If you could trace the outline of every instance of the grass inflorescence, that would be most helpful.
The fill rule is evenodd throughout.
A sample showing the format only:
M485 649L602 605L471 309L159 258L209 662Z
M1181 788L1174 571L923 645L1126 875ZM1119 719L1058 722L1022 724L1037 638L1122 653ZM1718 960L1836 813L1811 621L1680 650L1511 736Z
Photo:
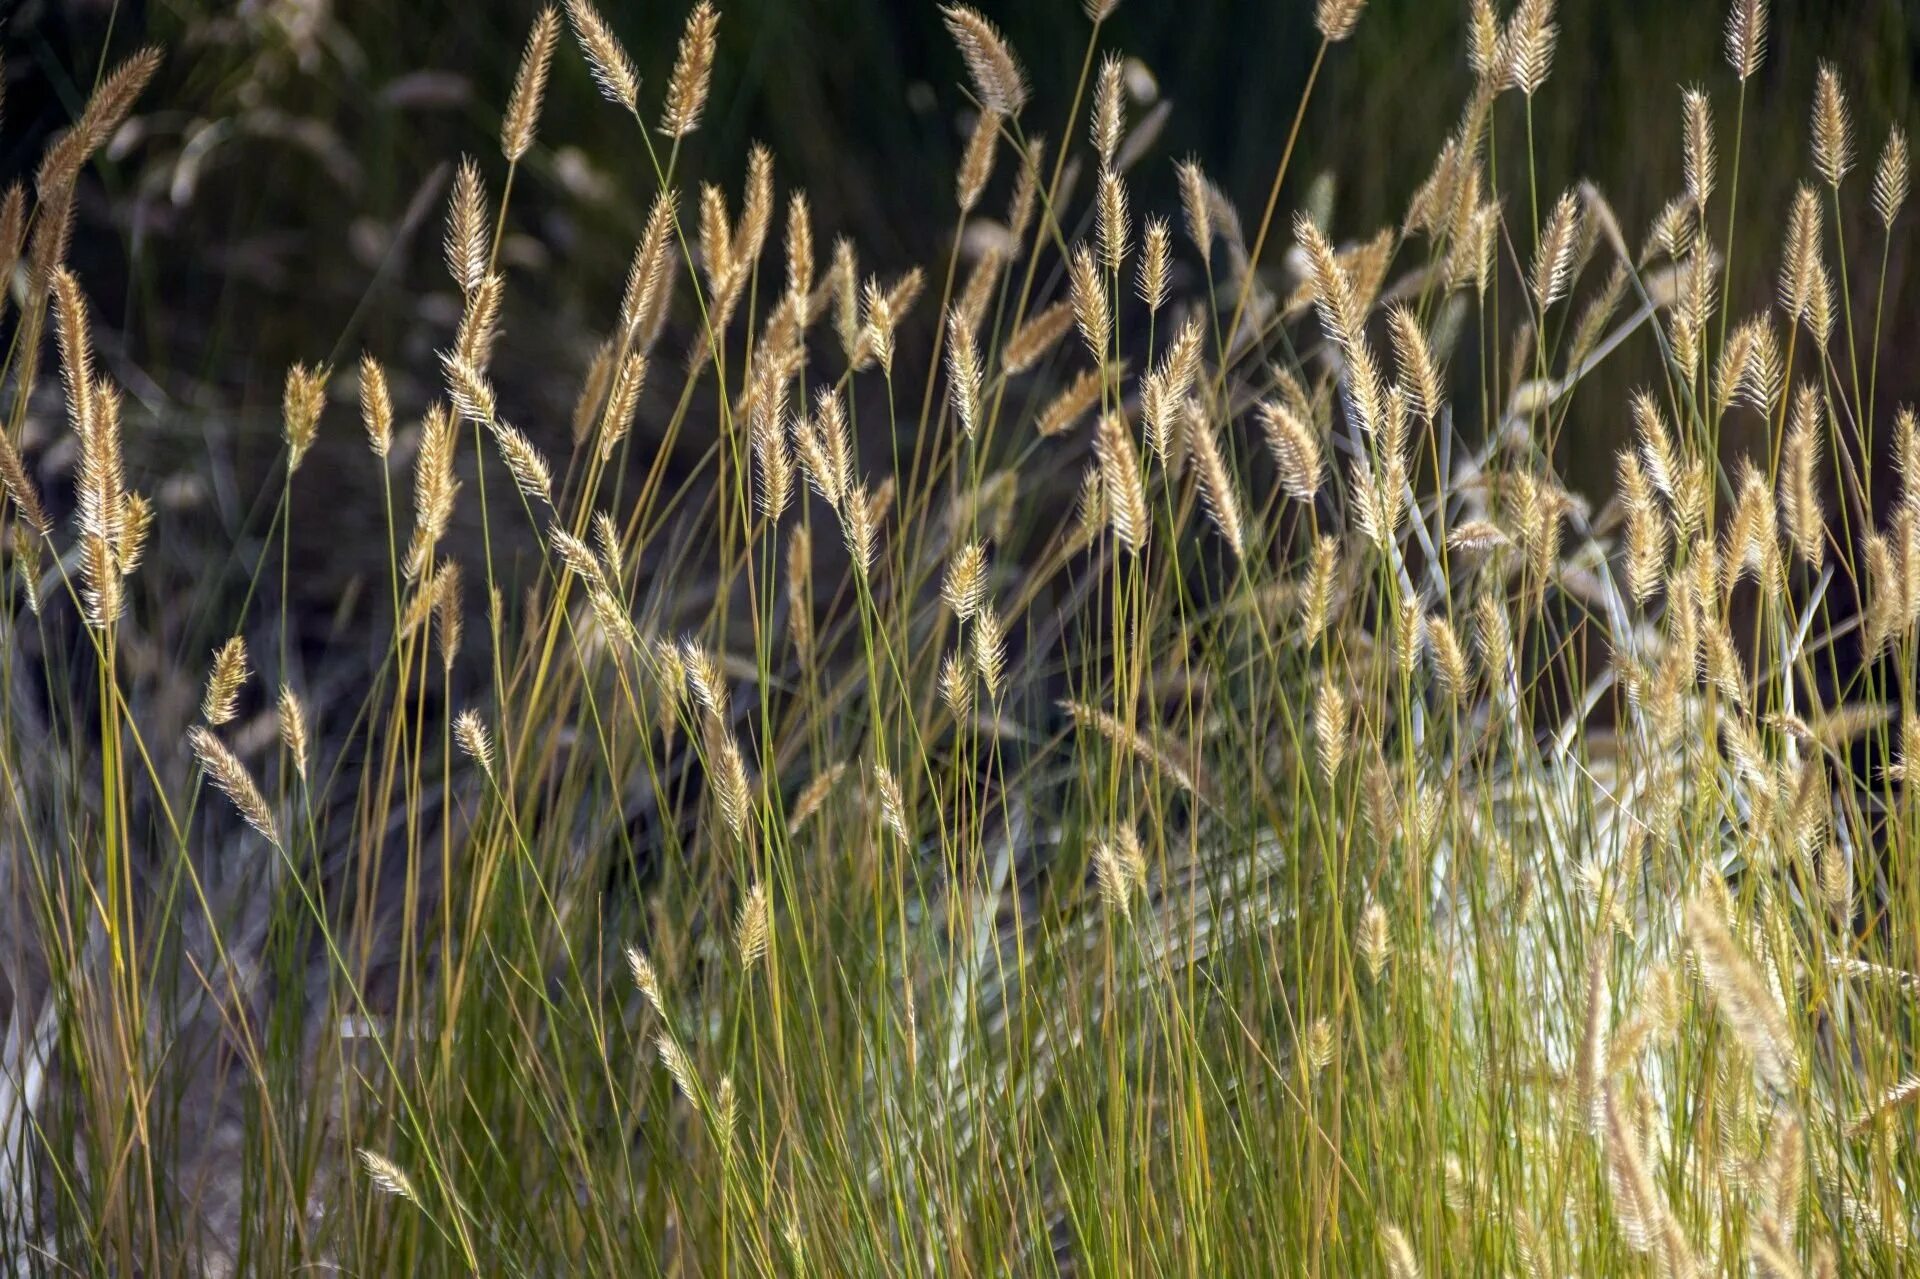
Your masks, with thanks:
M1919 1111L1920 425L1877 395L1884 269L1909 193L1905 133L1870 148L1840 67L1820 66L1799 191L1786 209L1739 203L1744 87L1769 57L1764 0L1733 0L1723 68L1673 95L1684 185L1637 235L1596 183L1538 188L1532 108L1567 59L1550 0L1468 6L1471 93L1401 222L1369 230L1282 201L1314 76L1367 18L1363 0L1319 0L1317 54L1258 221L1246 221L1198 160L1155 158L1152 78L1108 49L1095 2L1079 82L1046 92L987 15L944 7L966 108L951 255L927 267L863 262L756 147L739 184L696 164L724 15L695 3L664 85L644 82L614 18L574 0L533 18L493 156L464 159L450 187L443 250L461 318L410 381L397 351L291 368L246 603L171 646L134 583L166 526L122 448L142 417L96 355L86 284L66 265L76 183L156 70L151 50L103 76L79 120L0 206L0 275L11 281L1 471L8 528L0 826L0 1251L12 1273L478 1273L1895 1274L1911 1265ZM611 140L649 158L644 230L567 424L540 422L494 357L513 342L506 235L550 80L591 75ZM378 643L322 687L290 629L295 555L344 517L379 522ZM384 496L368 515L331 510L308 458L344 435ZM1632 424L1612 477L1564 474L1565 439L1601 414ZM1626 346L1650 352L1658 375L1619 404L1576 392ZM1179 208L1142 207L1162 175Z

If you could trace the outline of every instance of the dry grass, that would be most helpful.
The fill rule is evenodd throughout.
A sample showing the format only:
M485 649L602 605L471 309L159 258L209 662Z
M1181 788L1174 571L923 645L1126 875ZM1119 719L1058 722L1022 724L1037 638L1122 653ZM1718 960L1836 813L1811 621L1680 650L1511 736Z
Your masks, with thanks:
M1674 93L1685 183L1635 254L1599 186L1536 189L1531 110L1565 59L1549 0L1471 9L1472 94L1402 224L1368 232L1283 208L1290 137L1254 236L1196 159L1176 166L1186 243L1133 198L1151 154L1129 131L1149 86L1100 53L1101 2L1071 91L1036 95L1016 50L973 8L943 9L971 99L953 253L942 271L863 263L755 148L737 198L681 151L708 104L720 14L695 4L656 109L613 25L586 0L565 5L582 71L551 8L535 17L493 158L460 165L443 246L463 314L422 376L444 393L399 404L381 353L286 375L281 463L248 603L172 673L135 583L165 520L129 482L121 437L139 418L94 357L84 284L65 267L74 183L154 72L150 53L118 69L0 217L0 256L19 263L1 474L10 524L1 818L0 1252L15 1273L1357 1273L1904 1273L1914 1228L1920 823L1911 785L1920 630L1920 439L1911 413L1876 401L1881 298L1855 297L1840 228L1858 203L1889 244L1904 233L1906 140L1893 129L1864 188L1843 71L1823 66L1809 122L1810 183L1787 209L1739 205L1740 132L1713 117L1765 61L1765 4L1735 0L1722 82ZM550 76L591 74L655 176L631 272L564 433L531 422L492 359L511 340L501 244ZM293 545L325 544L336 519L298 466L348 414L353 399L385 497L381 646L350 693L307 687L286 619ZM1614 484L1556 470L1562 440L1598 412L1635 423ZM1778 297L1726 298L1722 227L1781 244ZM1617 406L1574 395L1588 373L1630 342L1658 353L1660 378ZM66 413L73 496L24 429L41 380ZM1361 0L1320 0L1321 58L1368 20ZM1035 130L1039 98L1064 111L1050 164Z

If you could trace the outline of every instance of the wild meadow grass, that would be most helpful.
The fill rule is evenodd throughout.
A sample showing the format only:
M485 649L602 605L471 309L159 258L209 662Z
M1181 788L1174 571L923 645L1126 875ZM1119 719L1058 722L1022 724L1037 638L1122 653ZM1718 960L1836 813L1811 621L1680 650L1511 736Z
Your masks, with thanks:
M169 530L122 455L143 411L100 371L87 286L66 265L77 186L158 65L150 50L101 77L85 112L0 208L7 319L6 524L0 1250L10 1274L1821 1274L1906 1274L1920 1164L1920 824L1907 771L1920 756L1920 438L1912 412L1881 397L1884 262L1906 227L1907 141L1851 114L1844 67L1822 67L1806 144L1742 135L1748 83L1767 55L1764 0L1734 0L1722 65L1673 98L1686 185L1647 227L1627 227L1596 180L1561 193L1534 181L1533 98L1554 91L1552 0L1466 10L1473 93L1398 225L1345 227L1289 166L1320 68L1365 17L1362 0L1318 0L1320 47L1261 205L1238 211L1197 160L1158 155L1152 78L1101 39L1115 0L1092 0L1081 77L1036 106L1019 54L972 8L944 9L971 106L950 255L923 268L876 261L814 226L804 191L757 148L738 187L693 161L721 16L698 0L666 85L643 84L611 18L576 0L535 17L496 151L458 168L443 243L464 315L419 381L390 380L382 356L291 369L246 608L221 619L199 697L165 696L140 560ZM567 423L525 421L491 358L513 336L502 247L549 78L583 70L609 100L604 145L644 152L656 177L631 271ZM376 651L345 690L306 687L288 623L295 547L326 548L344 520L380 529ZM364 430L382 507L348 511L301 466L321 434ZM1563 441L1602 417L1633 424L1613 475L1560 474ZM1575 394L1622 347L1652 351L1659 375L1621 404ZM1794 158L1808 174L1790 208L1741 203L1740 169ZM1778 274L1773 296L1728 297L1736 261ZM1136 186L1179 191L1164 217L1135 209Z

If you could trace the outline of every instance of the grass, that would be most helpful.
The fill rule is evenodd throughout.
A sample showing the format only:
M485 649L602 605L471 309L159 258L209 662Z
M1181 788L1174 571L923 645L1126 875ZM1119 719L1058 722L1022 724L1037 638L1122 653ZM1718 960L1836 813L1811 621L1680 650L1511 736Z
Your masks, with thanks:
M1178 166L1179 216L1138 217L1134 87L1091 25L1065 116L1042 123L1018 55L979 13L946 11L977 110L945 266L867 271L756 150L738 197L690 172L719 19L697 4L660 103L587 0L536 20L495 159L462 166L447 211L446 262L464 303L421 404L398 405L379 351L350 372L295 366L246 607L226 618L202 693L182 697L134 584L167 516L129 487L121 435L143 412L99 372L84 286L63 264L75 188L154 70L144 53L110 74L7 215L6 658L0 1248L14 1273L1137 1273L1896 1274L1908 1264L1919 1109L1914 673L1920 633L1920 440L1910 411L1877 402L1882 300L1861 293L1903 229L1907 153L1896 132L1865 177L1841 68L1821 73L1806 186L1791 210L1747 207L1716 176L1739 169L1746 81L1765 54L1753 0L1736 3L1726 68L1674 104L1687 186L1636 245L1598 187L1539 189L1531 116L1559 58L1550 3L1473 12L1474 94L1403 221L1372 234L1282 207L1304 96L1253 233L1196 160ZM493 383L516 170L536 147L546 78L580 74L575 47L608 101L609 142L649 157L652 213L571 425L515 428L515 387ZM294 571L348 519L383 521L380 645L346 692L310 687L291 621ZM1635 425L1613 478L1556 471L1591 407L1572 393L1621 348L1652 350L1662 376L1608 411ZM380 514L341 511L301 464L358 404ZM1781 254L1778 297L1723 298L1739 251ZM30 429L45 402L67 415L70 504L41 480L60 460ZM1357 0L1321 0L1317 70L1365 17ZM1881 234L1856 265L1835 228L1863 207Z

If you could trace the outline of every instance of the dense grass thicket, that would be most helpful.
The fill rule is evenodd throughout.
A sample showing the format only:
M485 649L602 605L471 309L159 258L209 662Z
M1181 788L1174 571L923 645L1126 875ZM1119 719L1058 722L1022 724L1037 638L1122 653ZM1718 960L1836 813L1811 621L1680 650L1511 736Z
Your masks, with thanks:
M1017 51L973 8L944 9L971 110L949 256L925 267L873 260L814 222L802 185L763 148L714 170L696 146L721 15L698 0L666 84L642 84L622 41L672 39L571 0L535 16L495 149L460 163L447 200L443 256L462 307L428 368L388 371L389 352L286 372L283 453L237 546L252 583L237 609L142 590L177 481L129 473L151 398L110 378L70 247L77 191L157 67L153 50L104 67L84 113L0 204L7 572L0 618L0 1269L9 1274L1091 1274L1894 1275L1908 1271L1920 1166L1920 819L1907 770L1920 766L1920 427L1882 392L1885 263L1910 228L1906 137L1851 110L1846 67L1821 65L1804 140L1743 132L1748 83L1767 56L1765 0L1733 0L1723 63L1669 94L1685 185L1647 226L1625 224L1595 179L1563 192L1536 181L1532 104L1556 87L1553 0L1461 6L1473 91L1398 223L1343 227L1327 185L1288 170L1320 69L1366 16L1363 0L1317 0L1320 45L1293 121L1265 122L1277 165L1263 206L1237 210L1196 159L1160 155L1154 78L1101 38L1115 0L1090 0L1083 71L1042 120ZM591 75L609 105L594 145L647 156L646 226L568 422L530 420L494 359L541 319L508 306L515 175L537 150L547 80ZM387 547L350 607L374 613L378 643L330 658L297 613L298 571L353 528ZM309 461L317 438L363 433L381 504L353 510ZM1567 441L1601 421L1632 423L1612 474L1567 473ZM1627 348L1660 372L1622 402L1581 393L1588 375ZM1741 167L1794 163L1807 178L1782 208L1741 201ZM1136 208L1135 188L1178 191L1164 217ZM1778 289L1729 297L1760 261Z

